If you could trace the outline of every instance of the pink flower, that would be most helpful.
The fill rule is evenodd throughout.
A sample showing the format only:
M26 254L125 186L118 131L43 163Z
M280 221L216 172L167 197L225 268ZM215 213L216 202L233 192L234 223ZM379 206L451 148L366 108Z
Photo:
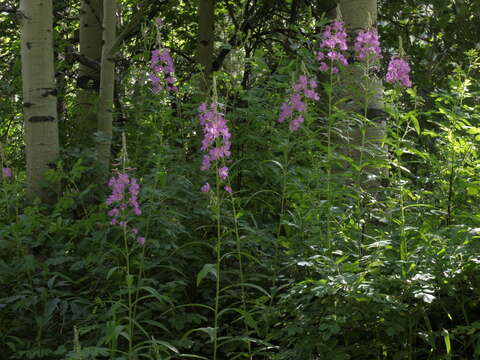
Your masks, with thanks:
M292 121L289 126L290 131L295 132L293 131L297 131L300 127L300 125L304 122L304 118L300 115Z
M145 237L137 237L137 243L142 246L145 244Z
M227 185L224 187L224 189L225 191L231 194L233 192L231 187Z
M8 177L12 177L12 173L11 168L5 167L7 168L2 168L2 173L3 177L8 178Z
M209 107L205 104L201 104L199 107L199 119L203 129L204 139L203 137L201 150L207 153L204 156L202 163L201 170L205 171L209 169L212 161L215 161L221 158L228 157L230 156L230 149L231 145L230 141L231 135L228 127L227 122L222 113L218 112L217 105L211 103Z
M324 72L328 70L329 69L328 65L324 62L321 62L319 67L320 71Z
M121 173L116 176L112 176L109 180L108 185L111 188L112 192L107 198L106 203L111 208L108 212L108 216L112 217L110 221L111 225L127 228L129 223L125 220L129 214L134 214L140 216L142 213L138 200L138 196L140 191L140 186L136 178L132 177L125 173ZM139 231L134 227L131 231L133 235L136 235Z
M208 193L210 190L210 185L209 183L205 183L201 188L201 191L204 193Z
M334 73L338 72L338 68L332 65L337 62L343 65L348 65L348 61L344 54L348 47L347 44L347 34L344 26L344 22L336 20L331 25L327 25L323 34L323 39L320 45L322 50L317 53L317 60L320 61L320 65L319 69L323 72L328 70L331 68ZM327 65L326 60L329 60L331 66Z
M288 103L284 102L281 106L281 111L279 117L277 121L280 123L283 123L287 118L291 117L293 113L293 109Z
M409 74L411 70L409 64L404 60L400 58L395 58L395 57L390 60L386 76L386 82L393 83L400 82L403 86L407 87L411 87L412 85L411 81L409 77Z
M379 37L377 31L374 29L371 30L359 31L356 38L354 46L355 51L357 59L363 60L367 59L374 60L380 59L382 57L381 53Z
M169 49L165 48L155 49L151 53L150 67L151 71L148 75L153 86L152 88L152 92L157 93L161 91L164 88L169 91L173 92L177 92L178 88L174 85L175 81L173 74L174 74L175 70L173 61L170 55ZM163 74L165 85L160 84L160 78L157 74Z
M222 180L226 179L228 176L228 169L227 167L223 167L218 170L219 176Z
M301 75L293 87L293 92L288 101L281 104L281 110L277 122L282 123L286 120L292 117L294 112L301 113L306 113L307 109L307 105L304 99L311 99L315 101L319 101L319 96L315 89L317 88L317 82L313 79L308 79L306 75ZM298 115L295 119L291 121L289 127L290 131L297 131L304 120L303 116Z

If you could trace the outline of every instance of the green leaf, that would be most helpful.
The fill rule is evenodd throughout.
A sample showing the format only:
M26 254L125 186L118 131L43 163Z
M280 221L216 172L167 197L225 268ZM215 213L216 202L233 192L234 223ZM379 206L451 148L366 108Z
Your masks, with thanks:
M217 275L216 266L215 264L205 264L201 270L198 274L196 284L197 282L197 287L199 286L201 282L208 273L212 274L216 279Z
M108 280L112 275L114 272L122 268L118 266L115 267L113 267L108 271L106 279Z
M422 134L421 133L420 125L418 119L413 112L409 112L408 114L408 118L412 121L414 127L418 135Z
M472 187L470 186L468 187L467 188L467 194L470 195L476 195L480 192L479 191L476 187Z
M451 357L451 347L450 336L448 330L444 329L443 332L444 336L444 340L448 357L449 360Z

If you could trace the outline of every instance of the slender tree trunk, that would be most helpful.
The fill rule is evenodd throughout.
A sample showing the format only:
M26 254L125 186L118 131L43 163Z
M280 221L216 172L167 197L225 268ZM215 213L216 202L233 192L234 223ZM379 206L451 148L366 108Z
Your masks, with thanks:
M87 145L93 145L93 135L96 131L98 98L99 92L100 75L99 72L83 64L80 64L77 85L77 113L75 128L77 128L76 135L83 144L87 140ZM100 64L102 52L102 29L103 7L102 0L82 0L80 12L80 29L79 33L80 49L80 55L96 61Z
M200 81L200 88L201 92L206 93L211 89L211 79L213 60L214 29L214 0L198 0L198 23L199 25L198 40L197 59L198 63L202 68L202 77Z
M98 159L104 171L109 172L112 135L113 105L115 68L114 56L109 54L111 48L115 41L116 27L116 0L104 0L103 5L103 43L101 64L100 92L98 110L98 137L96 143L96 147Z
M53 166L59 154L59 144L57 110L57 95L54 74L53 39L53 19L52 0L20 0L21 22L21 52L22 68L23 102L25 125L25 137L27 172L28 193L30 197L39 196L44 202L54 198L56 187L52 190L43 186L46 171Z

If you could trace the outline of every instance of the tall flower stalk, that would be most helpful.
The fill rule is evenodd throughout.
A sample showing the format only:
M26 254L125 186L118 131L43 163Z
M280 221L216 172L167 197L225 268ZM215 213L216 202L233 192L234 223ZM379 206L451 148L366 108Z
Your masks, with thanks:
M128 353L129 359L133 359L134 313L133 288L134 276L131 272L130 259L133 249L129 242L130 239L135 239L137 244L143 247L145 243L145 237L139 235L139 231L136 227L131 225L131 219L135 216L140 216L142 213L138 200L138 195L140 190L140 186L136 178L130 176L127 172L127 156L125 136L123 134L122 138L123 142L121 158L122 170L110 178L108 185L111 189L112 193L108 196L106 203L109 208L108 214L111 219L110 222L111 225L122 229L124 251L126 279L128 308Z
M200 170L205 171L214 170L215 178L215 197L214 201L217 232L216 257L216 292L214 314L214 322L215 334L213 346L213 360L217 359L219 325L219 300L221 289L221 260L222 256L221 251L222 242L221 209L221 200L226 192L230 198L232 207L235 238L236 236L237 255L239 266L242 307L245 312L247 311L246 302L245 285L244 273L236 206L230 181L227 159L231 156L231 134L228 126L228 122L220 111L216 91L216 80L214 76L213 81L213 98L211 104L202 103L198 108L199 114L199 121L202 127L203 135L201 150L205 153L202 162ZM208 182L201 187L202 193L211 193L211 187ZM248 357L253 360L250 342L248 340ZM245 330L248 336L248 326L245 321Z
M398 198L400 213L400 233L399 256L402 263L402 274L405 278L407 274L406 260L408 259L408 242L406 234L405 192L404 185L404 181L402 180L401 151L400 147L409 131L409 122L406 123L406 129L402 136L401 132L402 118L396 106L392 105L390 111L394 121L395 130L394 135L396 139L396 148L394 149L397 181L399 186L398 193ZM411 87L412 85L409 75L410 67L405 60L397 61L401 59L393 57L389 64L386 76L386 81L395 84L391 101L393 105L400 99L403 87Z
M348 61L346 56L346 52L348 48L347 41L347 35L344 22L336 19L331 25L327 25L323 33L323 38L320 44L320 51L317 52L317 59L320 63L319 68L320 72L327 72L329 76L329 80L325 87L328 102L326 118L327 118L327 159L326 163L327 181L327 199L326 204L327 208L326 244L328 249L331 249L332 244L331 237L331 225L332 219L331 208L333 204L332 177L333 145L332 142L332 133L334 117L334 105L333 90L335 85L336 75L340 71L341 67L348 65Z
M360 103L359 106L363 108L361 113L363 118L359 129L361 136L359 151L358 168L356 180L356 188L359 193L357 197L357 209L358 241L357 246L360 255L362 251L362 246L365 229L365 222L362 218L364 211L364 196L367 194L362 186L362 177L364 170L364 162L366 142L366 134L369 126L376 126L374 119L368 119L369 108L374 102L379 90L379 84L380 80L374 75L374 70L377 70L379 66L379 61L382 57L379 36L375 28L369 28L358 31L355 41L354 46L355 59L357 60L357 65L361 70L361 78L359 90L364 96L359 98Z
M203 131L203 137L201 149L205 153L200 170L207 171L213 168L215 175L215 197L214 201L217 238L215 249L216 260L215 269L216 281L214 315L214 330L213 353L213 360L217 359L219 325L219 303L221 288L221 256L222 238L221 215L221 187L222 183L228 176L228 169L223 161L231 155L230 150L231 143L230 142L231 135L225 118L223 113L219 112L216 93L214 93L212 104L203 103L198 107L199 117L199 121ZM210 193L211 188L209 183L205 183L200 190L205 193Z
M160 30L163 23L161 19L156 19L157 31L157 38L158 48L153 50L151 53L150 68L149 78L152 84L152 92L158 93L164 89L171 92L178 92L178 89L175 85L175 79L174 75L175 71L174 64L168 48L163 47L162 43Z

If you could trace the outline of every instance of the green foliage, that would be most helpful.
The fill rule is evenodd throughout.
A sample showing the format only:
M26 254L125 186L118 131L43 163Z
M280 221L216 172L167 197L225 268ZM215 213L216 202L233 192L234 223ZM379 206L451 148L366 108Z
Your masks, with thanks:
M15 169L13 178L0 178L0 353L7 359L212 359L216 350L218 359L316 360L321 359L472 359L480 357L480 276L479 175L478 142L480 138L478 73L479 51L457 52L452 60L440 65L434 45L407 40L404 49L412 56L417 86L406 91L395 88L384 91L388 133L385 144L350 143L352 133L365 131L372 120L348 107L344 82L321 78L321 102L310 104L300 131L291 134L286 124L276 124L279 108L299 74L317 74L314 52L323 18L312 19L326 9L299 1L261 1L254 10L229 0L217 5L216 12L222 29L218 51L232 50L224 68L216 73L218 100L233 133L229 179L234 193L203 194L199 188L207 181L214 185L216 176L200 171L200 131L196 111L199 101L190 56L195 50L195 6L189 1L149 3L144 14L153 19L161 9L169 25L162 28L162 37L178 61L179 94L151 94L146 77L148 57L156 35L147 23L138 30L143 36L127 38L120 67L122 78L114 137L114 157L121 153L121 136L125 134L129 170L140 180L142 213L134 223L146 240L143 248L110 222L105 201L108 194L91 151L73 143L69 121L75 118L74 82L66 81L62 155L48 179L61 184L62 191L54 204L27 203L24 199L24 176L21 139L18 69L13 19L0 14L1 50L14 72L1 72L0 118L0 136L5 149L5 164ZM424 1L383 4L384 15L400 19L383 26L385 48L395 48L399 28L420 37L442 37L442 51L452 44L454 19L467 19L460 34L468 35L475 20L465 10L477 8L473 1L453 3L434 0L432 10L440 18L423 16L430 8ZM121 0L121 14L131 20L138 4ZM74 7L67 6L58 13L57 31L63 26ZM433 82L427 81L425 69L441 66ZM62 71L75 73L75 67L63 62ZM402 14L410 9L415 16L409 21ZM284 5L299 5L296 14ZM418 59L432 59L427 65ZM68 39L68 31L58 36Z

